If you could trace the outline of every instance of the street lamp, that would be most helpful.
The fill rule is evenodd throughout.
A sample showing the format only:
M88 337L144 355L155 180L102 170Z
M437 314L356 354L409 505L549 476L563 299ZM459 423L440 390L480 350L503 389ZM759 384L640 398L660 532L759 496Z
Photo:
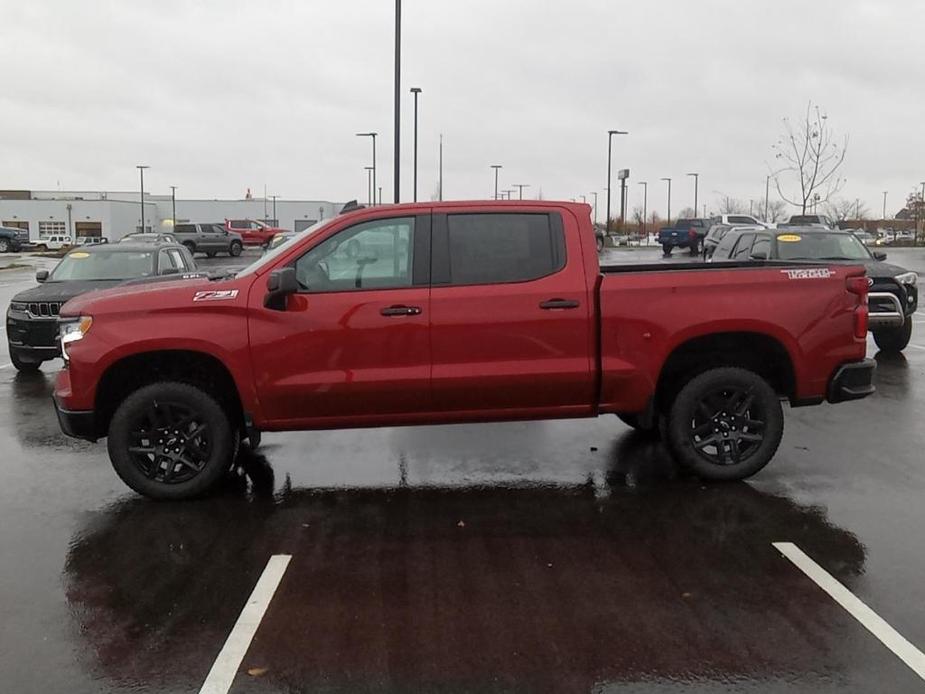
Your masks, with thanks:
M372 181L372 172L374 171L374 167L369 166L364 167L367 172L367 197L368 205L371 206L374 204L374 189Z
M608 153L607 176L607 188L606 231L608 235L611 228L611 180L612 146L612 139L613 135L624 135L629 134L628 131L608 130Z
M145 232L145 221L144 198L144 170L150 168L148 165L138 165L135 167L139 170L140 176L140 200L141 222L141 232Z
M530 184L511 184L512 186L513 187L518 189L519 193L519 199L523 201L523 189L527 187L530 187Z
M175 193L177 186L172 185L170 186L171 190L172 214L172 221L174 229L175 229L177 221L176 214L176 202Z
M376 191L376 138L379 133L373 132L366 133L356 133L356 136L361 137L370 137L372 140L372 181L373 191ZM373 201L375 205L375 196L373 196Z
M696 217L698 210L699 205L698 202L699 175L700 173L689 173L685 175L695 178L695 187L694 216Z
M273 222L274 226L279 226L277 215L276 201L279 196L275 194L270 196L272 200L272 208Z
M886 208L888 191L883 191L883 196L882 219L886 221Z
M592 191L591 194L593 197L593 218L594 224L597 224L598 210L597 211L598 195L598 191Z
M494 199L498 201L498 180L499 170L504 167L501 165L490 165L490 168L494 169Z
M647 245L648 243L648 236L646 232L647 203L647 181L641 181L637 184L644 186L644 207L642 221L642 232L646 237Z
M668 185L668 190L667 213L667 225L671 226L670 225L671 221L670 217L671 197L671 185L672 179L669 177L662 177L661 180L663 181L667 181Z
M765 205L764 220L767 224L769 221L769 189L770 175L766 175L766 190Z
M422 92L421 88L414 87L409 90L414 96L414 126L413 149L413 201L417 203L418 157L418 95Z
M400 199L400 94L401 72L400 68L401 62L401 0L395 0L395 38L394 77L394 155L394 203L399 203Z

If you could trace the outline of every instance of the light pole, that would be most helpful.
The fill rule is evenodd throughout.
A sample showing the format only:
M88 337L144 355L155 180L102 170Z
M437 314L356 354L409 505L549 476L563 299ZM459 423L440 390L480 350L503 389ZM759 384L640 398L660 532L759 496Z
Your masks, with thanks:
M696 217L699 208L698 199L699 177L699 173L688 173L687 176L693 177L695 182L695 187L694 212L694 216Z
M145 229L144 191L144 170L150 168L148 165L138 165L135 167L139 170L140 176L140 200L141 222L141 232L144 233Z
M376 138L379 133L373 132L366 133L357 133L356 136L361 137L370 137L372 140L372 179L373 191L376 191ZM375 196L374 194L373 199L375 205Z
M413 201L417 203L418 173L418 95L422 92L421 88L414 87L409 90L414 96L414 125L413 148Z
M372 181L372 172L374 171L374 167L368 166L364 168L367 172L367 200L369 206L373 206L375 201L374 198L374 187Z
M438 165L439 169L438 182L438 200L443 201L443 134L440 132L439 139L439 160Z
M766 175L766 192L765 203L764 220L766 223L769 222L769 189L770 175Z
M671 185L672 179L669 177L662 177L661 180L663 181L667 181L668 185L667 214L667 225L670 226L671 220L670 216L671 202Z
M640 181L638 184L643 186L644 190L644 206L642 228L642 232L646 237L647 245L648 243L648 236L646 232L647 203L647 181Z
M277 216L277 211L276 202L279 195L273 194L275 195L270 196L272 200L272 208L273 222L274 226L278 226L279 224Z
M594 224L597 224L598 212L597 208L598 196L598 191L592 191L591 194L593 197L593 218Z
M883 196L882 219L886 221L886 208L888 191L883 191Z
M519 193L519 199L523 201L523 189L527 187L530 187L530 184L511 184L512 186L513 187L518 189Z
M394 171L394 203L399 203L400 199L400 119L401 49L401 0L395 0L395 46L394 69Z
M494 199L498 201L498 182L499 170L504 167L501 165L490 165L490 168L494 169Z
M177 186L172 185L170 186L171 190L172 214L172 220L173 226L175 229L177 223L176 212L176 202L175 193Z
M512 190L514 189L506 189L501 192L505 195L504 199L511 200L511 196L514 191Z
M608 130L608 153L607 176L607 180L606 233L609 235L611 227L611 179L612 157L612 139L613 135L624 135L629 134L628 131Z

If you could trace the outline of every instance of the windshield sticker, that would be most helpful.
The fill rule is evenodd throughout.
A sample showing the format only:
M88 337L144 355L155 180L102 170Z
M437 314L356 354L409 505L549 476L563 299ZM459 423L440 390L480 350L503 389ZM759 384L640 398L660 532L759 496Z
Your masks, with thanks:
M74 252L68 255L68 257L73 258L80 258L80 259L89 257L89 253L85 252Z
M785 234L777 237L778 242L798 242L802 240L802 236L795 234Z
M794 269L782 270L781 272L788 275L788 278L792 280L807 279L828 279L834 274L829 268L810 268L808 269Z
M196 292L193 298L193 302L208 301L217 301L232 300L236 298L238 294L237 288L232 290L218 290L202 291Z

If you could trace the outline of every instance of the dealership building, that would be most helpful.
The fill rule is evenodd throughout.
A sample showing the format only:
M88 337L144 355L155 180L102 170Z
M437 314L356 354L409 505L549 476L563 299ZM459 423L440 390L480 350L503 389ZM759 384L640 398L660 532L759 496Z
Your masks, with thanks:
M239 200L176 199L176 221L173 217L174 203L170 195L145 194L143 205L138 192L44 191L15 190L0 190L0 226L22 229L22 237L35 242L57 235L65 235L75 239L79 237L103 237L115 242L124 235L144 229L148 231L171 231L174 222L222 222L226 219L246 219L264 221L272 225L299 231L319 221L336 215L344 203L313 200L268 199L251 197Z

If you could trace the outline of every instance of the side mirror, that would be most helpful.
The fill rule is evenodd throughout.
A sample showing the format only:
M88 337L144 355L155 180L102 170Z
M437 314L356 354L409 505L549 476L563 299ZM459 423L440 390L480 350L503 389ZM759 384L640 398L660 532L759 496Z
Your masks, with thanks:
M286 305L286 297L297 292L299 288L295 267L285 267L271 271L267 281L267 292L264 302L265 307L275 310L284 310Z
M38 283L42 283L46 281L49 275L49 270L40 270L36 272L35 278Z
M886 252L880 251L874 251L872 255L878 261L882 261L886 260L887 256Z

